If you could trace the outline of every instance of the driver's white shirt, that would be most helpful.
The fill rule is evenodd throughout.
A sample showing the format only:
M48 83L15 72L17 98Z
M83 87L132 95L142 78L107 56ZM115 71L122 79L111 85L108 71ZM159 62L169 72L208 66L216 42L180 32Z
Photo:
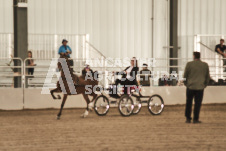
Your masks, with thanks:
M126 78L129 79L133 77L130 75L130 74L133 68L133 66L131 66L126 70L127 74Z

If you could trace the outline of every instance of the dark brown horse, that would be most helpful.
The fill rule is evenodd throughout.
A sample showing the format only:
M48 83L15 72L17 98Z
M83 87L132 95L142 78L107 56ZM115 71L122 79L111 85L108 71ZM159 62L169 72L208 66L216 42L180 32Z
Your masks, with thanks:
M70 64L68 59L69 58L64 55L61 55L60 59L62 60L58 62L58 67L60 71L61 69L61 76L58 82L57 83L57 88L50 91L51 95L52 95L53 99L61 99L60 95L59 97L59 94L57 98L54 95L54 93L59 93L63 92L63 98L60 110L57 116L57 119L60 119L61 114L68 95L75 95L82 94L85 100L86 100L87 106L86 110L84 114L82 114L82 117L84 117L88 116L89 110L91 109L90 102L92 102L93 100L94 101L97 96L94 91L91 91L93 92L87 94L86 86L88 86L92 89L94 86L98 85L98 80L95 78L93 77L97 77L97 72L94 72L91 78L85 79L84 75L79 77L75 74L73 74L73 70L74 69L70 68ZM94 96L93 97L92 101L89 99L88 95Z

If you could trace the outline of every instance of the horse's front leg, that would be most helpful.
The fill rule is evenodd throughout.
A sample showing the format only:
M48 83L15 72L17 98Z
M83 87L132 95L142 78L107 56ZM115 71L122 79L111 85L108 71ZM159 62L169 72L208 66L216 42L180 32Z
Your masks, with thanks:
M63 98L60 110L57 116L58 121L59 120L62 113L63 108L67 98L67 94L65 94L64 93Z
M90 101L88 95L83 93L83 96L86 101L87 105L86 111L80 116L83 117L84 117L84 118L88 116L89 112L89 105Z
M90 95L93 97L91 101L88 105L89 110L92 111L94 106L94 103L96 102L94 102L98 95L94 93Z

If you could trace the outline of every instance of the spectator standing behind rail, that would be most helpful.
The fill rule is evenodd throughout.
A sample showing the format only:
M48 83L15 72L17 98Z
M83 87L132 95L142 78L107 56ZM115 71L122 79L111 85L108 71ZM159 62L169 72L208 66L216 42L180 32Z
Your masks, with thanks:
M141 76L140 74L140 85L145 86L150 86L151 71L148 69L148 65L144 63L143 66L143 68L140 72Z
M28 51L28 59L29 57L28 62L28 66L34 66L37 64L34 64L34 60L32 58L32 52L30 51ZM28 75L33 75L34 71L34 68L28 68Z
M193 53L194 61L188 62L185 69L184 76L185 80L184 83L187 88L186 93L186 108L185 113L186 119L187 117L186 123L191 123L191 116L193 97L195 101L193 123L201 123L199 120L199 115L202 102L203 98L204 90L208 84L210 79L209 71L209 67L207 63L201 61L200 58L200 54L199 52L195 52Z
M224 39L220 39L220 44L216 45L215 50L218 54L223 55L221 56L225 59L223 61L223 65L226 65L226 55L225 50L226 52L226 46L224 44ZM224 68L224 72L226 72L226 68Z
M68 41L65 39L63 39L62 42L62 44L59 49L58 54L61 55L66 55L69 59L70 57L70 55L72 52L71 48L67 45ZM70 66L73 66L73 60L69 60Z

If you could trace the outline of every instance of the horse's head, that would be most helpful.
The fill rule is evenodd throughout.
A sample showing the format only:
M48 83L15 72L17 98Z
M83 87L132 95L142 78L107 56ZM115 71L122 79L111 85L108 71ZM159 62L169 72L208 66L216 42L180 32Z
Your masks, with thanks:
M69 59L67 58L69 58L67 53L61 53L60 55L60 59L65 59L66 62L69 67ZM58 62L58 67L60 71L62 68L61 62L62 63L64 63L64 61L60 60Z

